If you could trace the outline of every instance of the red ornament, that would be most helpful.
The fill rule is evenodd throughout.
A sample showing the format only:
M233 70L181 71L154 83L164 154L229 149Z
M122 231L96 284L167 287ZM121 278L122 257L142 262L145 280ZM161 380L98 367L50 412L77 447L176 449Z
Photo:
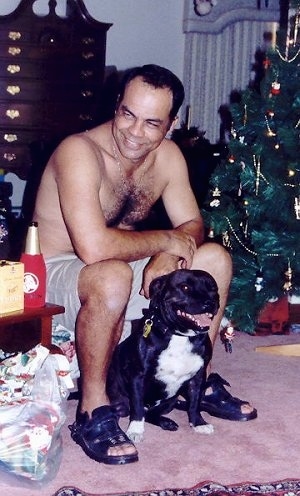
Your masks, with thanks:
M230 155L228 159L229 163L234 163L235 161L235 157L232 155Z
M271 65L271 63L270 59L266 58L265 59L263 63L263 65L264 69L268 69Z
M271 93L272 95L276 95L280 94L280 83L276 81L272 83Z

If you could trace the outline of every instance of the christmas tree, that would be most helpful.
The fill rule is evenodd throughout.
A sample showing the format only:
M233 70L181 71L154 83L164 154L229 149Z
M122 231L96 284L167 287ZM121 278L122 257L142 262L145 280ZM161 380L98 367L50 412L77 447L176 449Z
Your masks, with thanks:
M285 24L281 22L274 46L267 51L264 60L264 75L259 87L252 86L241 92L238 101L229 107L232 118L231 135L228 145L229 154L215 170L210 181L210 189L203 210L209 237L219 240L230 250L233 259L234 273L225 316L240 330L253 334L261 310L267 302L275 300L287 294L300 295L300 88L300 29L300 2L291 0Z

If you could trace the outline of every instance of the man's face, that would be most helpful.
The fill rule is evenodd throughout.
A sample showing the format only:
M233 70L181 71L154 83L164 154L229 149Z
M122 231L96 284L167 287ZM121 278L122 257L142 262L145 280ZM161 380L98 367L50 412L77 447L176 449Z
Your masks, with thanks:
M125 91L123 99L119 103L113 123L113 135L118 146L119 150L123 157L134 162L142 159L147 154L158 147L164 138L171 126L169 115L172 107L172 95L171 91L165 88L155 88L142 81L139 77L132 80L128 85Z

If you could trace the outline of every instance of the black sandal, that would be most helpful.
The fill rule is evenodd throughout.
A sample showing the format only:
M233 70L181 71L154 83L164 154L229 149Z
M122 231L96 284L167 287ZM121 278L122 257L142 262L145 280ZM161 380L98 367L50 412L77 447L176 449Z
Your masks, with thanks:
M77 414L76 420L73 424L68 426L71 432L71 436L74 441L81 446L84 451L89 457L98 462L113 465L125 464L138 461L138 453L119 455L108 455L107 453L109 448L128 444L134 446L132 442L121 429L118 424L118 417L110 406L105 406L97 407L92 413L91 419L86 412Z
M236 421L246 421L254 419L257 417L257 410L255 409L248 413L242 413L241 406L249 403L231 395L225 388L224 386L229 386L231 385L217 373L211 373L206 382L206 389L211 388L213 393L206 395L204 394L201 401L201 410L208 413L213 416L224 419Z

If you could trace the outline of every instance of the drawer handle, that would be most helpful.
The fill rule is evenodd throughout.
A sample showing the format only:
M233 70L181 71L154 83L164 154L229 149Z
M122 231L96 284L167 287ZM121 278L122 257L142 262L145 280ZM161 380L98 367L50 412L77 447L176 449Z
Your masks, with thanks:
M16 160L17 156L16 158L16 154L12 153L4 153L3 158L9 162L12 162L10 161Z
M84 37L83 39L82 37L82 41L81 39L83 45L90 45L95 43L95 39L90 37Z
M90 77L93 76L93 71L91 70L83 70L83 72L82 70L80 74L81 76L81 77L85 79Z
M88 98L92 97L94 93L90 90L83 90L82 89L81 94L84 98Z
M4 134L4 140L10 143L18 140L18 138L16 134Z
M85 121L92 121L92 116L88 114L80 114L79 117L80 120Z
M17 47L9 47L8 49L8 53L11 55L15 56L20 54L21 52L21 48Z
M21 35L22 36L20 32L12 31L10 31L8 35L8 38L15 41L21 39Z
M12 119L18 118L20 117L20 113L19 110L13 109L8 109L6 112L6 116Z
M10 72L12 74L14 74L18 72L20 72L21 68L20 65L14 65L10 64L9 66L8 64L7 71Z
M14 85L10 85L8 86L7 86L6 90L9 94L14 95L15 95L21 92L20 86Z
M86 60L88 60L94 57L96 55L92 52L82 52L82 58Z

